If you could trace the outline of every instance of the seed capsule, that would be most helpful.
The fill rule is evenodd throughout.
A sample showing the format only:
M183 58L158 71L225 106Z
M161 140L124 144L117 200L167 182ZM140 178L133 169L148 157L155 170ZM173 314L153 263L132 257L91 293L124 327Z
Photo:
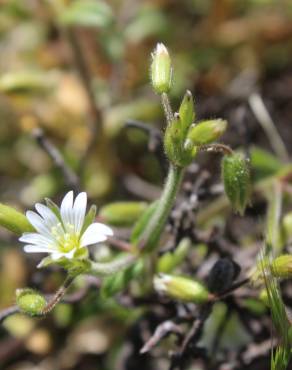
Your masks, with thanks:
M224 157L222 163L222 175L224 184L225 192L229 199L234 210L242 215L244 212L247 205L250 201L250 171L248 163L246 159L240 154L236 153Z

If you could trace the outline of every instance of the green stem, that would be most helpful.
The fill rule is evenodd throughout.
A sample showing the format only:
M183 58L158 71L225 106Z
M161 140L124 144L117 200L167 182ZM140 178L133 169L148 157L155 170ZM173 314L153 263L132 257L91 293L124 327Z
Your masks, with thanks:
M62 285L54 295L53 297L47 304L42 311L41 315L45 315L49 313L57 304L63 297L65 294L67 290L74 280L76 278L73 276L67 276L63 284Z
M170 124L173 120L173 114L169 99L167 93L162 93L161 97L161 101L162 105L165 115L167 122L167 124Z
M120 271L128 267L134 263L137 259L137 257L131 254L128 254L113 261L105 263L100 263L89 260L90 265L86 273L103 277L104 276L108 276Z
M158 243L171 210L175 202L178 191L182 180L183 174L183 168L172 165L170 165L168 175L161 198L159 199L157 207L152 217L146 227L140 238L140 243L146 251L152 251L156 247Z

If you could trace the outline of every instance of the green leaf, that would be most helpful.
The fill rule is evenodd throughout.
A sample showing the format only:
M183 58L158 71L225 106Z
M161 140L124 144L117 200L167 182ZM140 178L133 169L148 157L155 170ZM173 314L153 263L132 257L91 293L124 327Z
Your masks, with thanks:
M23 234L25 232L30 232L35 231L33 227L22 213L9 206L0 203L0 225L12 232L19 235Z
M62 13L60 17L61 22L66 25L84 26L91 27L105 27L109 25L113 20L113 16L112 11L108 4L102 1L94 0L78 0L71 3Z
M132 201L130 202L116 202L110 203L104 206L100 210L99 215L102 219L102 221L108 224L115 226L132 226L146 209L148 205L146 202L138 202Z
M266 238L267 244L271 246L274 250L274 251L278 253L282 250L283 246L283 240L281 230L281 220L283 197L283 193L281 187L276 182L272 189L267 193L268 201L268 206L266 224Z
M101 290L101 295L104 299L112 296L126 288L130 281L139 277L144 269L144 263L142 259L141 259L131 266L111 276L107 277L103 280L103 284Z
M0 77L0 91L6 93L27 93L34 94L49 91L53 86L52 80L51 76L45 74L38 71L30 70L32 71L26 71L10 72L5 74Z
M158 201L155 201L147 207L147 208L142 214L136 223L132 231L131 238L131 243L135 245L139 240L140 236L143 234L144 230L148 223L150 219L153 215L159 203Z
M171 272L178 266L182 263L188 254L191 246L191 241L187 238L183 238L173 252L169 252L164 254L158 259L156 268L157 272L169 273Z
M129 42L133 43L137 43L142 42L145 38L152 37L155 39L159 38L164 38L163 36L166 34L169 27L169 23L165 14L165 13L154 8L146 7L141 9L137 15L126 26L124 31L125 37Z
M266 177L271 176L278 172L283 166L283 165L275 156L268 152L260 148L253 146L255 147L252 147L250 152L251 166L253 170L255 182L256 181Z

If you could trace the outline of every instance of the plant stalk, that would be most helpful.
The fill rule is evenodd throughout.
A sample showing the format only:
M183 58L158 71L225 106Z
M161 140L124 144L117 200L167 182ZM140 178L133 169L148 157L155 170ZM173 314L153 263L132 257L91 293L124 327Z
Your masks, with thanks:
M179 190L183 175L183 168L175 166L171 164L169 170L166 182L160 199L156 210L153 216L150 220L140 238L139 244L143 247L144 251L151 251L156 248L170 212L175 202L178 191Z

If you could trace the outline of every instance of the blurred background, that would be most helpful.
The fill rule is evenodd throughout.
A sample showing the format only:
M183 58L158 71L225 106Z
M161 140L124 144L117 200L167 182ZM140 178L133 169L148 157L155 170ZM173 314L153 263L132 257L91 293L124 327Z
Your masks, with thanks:
M108 0L0 0L0 201L24 210L32 208L34 203L46 197L59 201L67 190L82 189L87 191L92 202L100 206L109 201L127 199L152 201L159 193L166 170L158 159L159 155L148 140L147 127L162 129L165 124L158 96L153 93L149 80L150 55L158 41L168 46L174 68L174 85L170 95L175 110L187 88L195 96L197 118L225 117L230 124L223 141L228 145L256 151L258 162L262 159L260 176L264 176L288 161L292 137L292 0ZM72 297L74 304L61 303L44 321L18 315L6 320L0 331L0 368L12 370L103 369L153 369L145 355L139 363L136 358L128 355L143 346L134 323L143 308L130 309L111 300L99 300L95 281L80 282L79 297ZM15 288L33 286L47 293L53 292L63 279L60 269L36 270L37 257L25 256L19 243L10 233L0 229L0 309L6 308L14 303ZM213 182L218 180L220 167L214 157L199 158L199 163L213 172ZM166 369L163 358L154 364L156 369ZM146 124L141 132L134 124ZM137 348L126 341L130 335ZM275 128L280 137L275 138Z

